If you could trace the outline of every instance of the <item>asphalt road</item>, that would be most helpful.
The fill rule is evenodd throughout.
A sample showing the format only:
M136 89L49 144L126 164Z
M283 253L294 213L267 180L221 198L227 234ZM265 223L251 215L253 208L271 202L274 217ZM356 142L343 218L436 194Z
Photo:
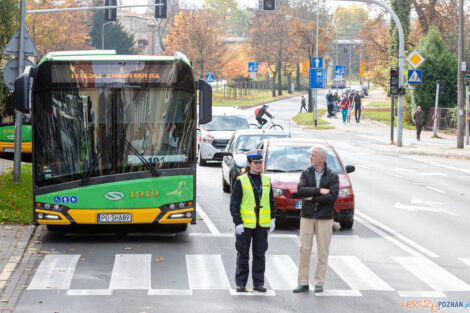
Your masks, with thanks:
M35 267L31 269L29 281L15 308L15 312L261 312L409 312L415 311L434 312L431 308L405 308L407 301L419 300L468 302L470 293L470 221L468 184L469 166L457 160L390 155L379 153L364 146L381 138L350 135L340 136L332 131L306 132L290 124L291 136L326 140L333 144L345 163L355 165L357 170L350 175L356 198L356 219L352 230L343 231L335 224L324 294L292 294L292 288L296 287L298 253L298 225L291 223L281 224L269 237L266 277L267 294L254 293L238 294L234 292L235 258L233 227L229 211L230 196L222 191L220 164L215 163L198 169L198 224L190 227L186 233L178 234L133 233L125 235L110 233L93 233L58 235L42 232L39 239L43 244L37 249L48 253L38 256ZM298 97L273 103L270 108L277 121L289 129L289 117L296 114L300 102ZM465 308L445 308L441 306L439 312L465 312ZM312 283L316 261L314 252L312 256Z

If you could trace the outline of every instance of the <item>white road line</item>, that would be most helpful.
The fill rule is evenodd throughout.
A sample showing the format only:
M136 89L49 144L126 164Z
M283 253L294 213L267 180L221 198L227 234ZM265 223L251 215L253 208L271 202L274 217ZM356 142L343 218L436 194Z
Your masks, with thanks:
M402 176L396 174L390 173L387 174L390 176L392 176L398 178L402 178Z
M230 284L220 255L207 255L201 254L199 255L186 255L186 262L189 285L190 289L194 290L197 289L223 289L230 290Z
M448 175L444 173L432 172L428 173L424 172L419 172L415 170L404 168L397 167L395 168L397 171L406 172L414 175L425 176L438 176L447 177Z
M113 291L114 290L108 289L71 289L66 291L67 295L72 296L108 296L112 295Z
M470 170L462 169L463 168L458 168L454 166L448 165L443 164L432 161L425 161L427 164L432 165L433 165L444 168L459 171L468 174L470 174ZM421 164L423 161L423 159L411 156L407 156L403 155L402 157L417 161L419 161Z
M331 290L327 289L320 293L315 293L315 296L325 297L334 296L353 296L358 297L362 296L362 293L360 291L356 290Z
M159 295L168 296L191 296L192 294L192 290L182 289L149 289L148 291L148 295L156 295L161 296Z
M427 188L434 191L442 194L446 194L446 192L432 186L424 186Z
M435 291L470 291L470 286L432 261L424 257L393 257L393 259L429 286Z
M467 265L470 266L470 258L458 258L458 259Z
M375 220L365 214L361 212L356 210L355 213L356 217L360 217L363 219L359 220L363 225L368 226L364 224L364 220L371 224L375 229L369 228L375 232L380 233L376 231L379 230L382 236L395 244L412 255L415 256L422 256L416 251L410 249L402 243L398 242L397 238L398 239L417 250L425 254L430 257L435 258L439 257L437 254L413 241L405 236ZM391 234L392 236L389 235L380 230L381 229Z
M267 290L265 293L253 291L243 292L238 292L234 289L230 289L230 295L233 296L276 296L276 294L274 290Z
M348 285L353 290L395 290L379 277L355 256L330 256L329 259L328 264Z
M73 276L75 268L80 256L79 254L70 255L60 254L58 255L46 255L40 264L32 280L27 289L29 290L44 289L69 289Z
M151 262L152 254L116 254L109 289L151 289Z
M235 238L235 234L233 233L217 233L219 234L211 233L189 233L190 238L191 237L212 237L221 238L230 237ZM269 237L278 238L298 238L298 235L292 234L269 234ZM357 238L357 235L353 235L351 236L356 236ZM342 236L336 236L339 237L344 237Z
M214 223L213 223L205 212L202 208L197 202L196 204L196 209L197 211L200 215L204 222L205 222L211 233L216 234L220 234L219 230L217 228Z
M445 293L438 291L397 291L398 293L401 297L420 298L430 298L443 297L447 297L445 294Z
M297 286L298 268L297 266L289 255L266 255L266 267L265 276L271 287L275 290L292 290Z

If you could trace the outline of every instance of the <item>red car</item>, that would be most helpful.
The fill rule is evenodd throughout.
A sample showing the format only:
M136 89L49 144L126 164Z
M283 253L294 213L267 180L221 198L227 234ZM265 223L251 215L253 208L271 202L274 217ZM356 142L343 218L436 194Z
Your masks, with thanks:
M354 194L348 173L354 172L355 167L351 165L344 166L341 160L333 147L325 142L303 139L268 139L263 141L258 148L264 150L264 160L262 166L261 172L267 174L271 179L277 212L277 218L281 220L290 218L299 219L302 205L302 199L297 192L297 186L302 171L310 166L310 148L315 145L322 145L329 153L326 161L329 168L337 172L339 177L339 196L334 208L335 212L334 220L340 223L341 228L349 229L352 228L354 219Z

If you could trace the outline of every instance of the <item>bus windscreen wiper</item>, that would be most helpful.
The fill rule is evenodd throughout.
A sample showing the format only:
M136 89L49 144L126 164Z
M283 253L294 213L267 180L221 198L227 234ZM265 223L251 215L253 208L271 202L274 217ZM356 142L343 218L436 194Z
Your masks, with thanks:
M154 166L138 152L136 148L123 136L122 135L119 137L128 147L140 160L149 170L151 172L152 176L157 176L158 174Z
M99 160L100 159L106 145L106 144L111 137L110 135L106 135L103 139L101 144L99 148L98 149L96 157L94 158L92 163L83 177L81 183L81 185L85 186L88 182L91 177L92 173L94 170Z

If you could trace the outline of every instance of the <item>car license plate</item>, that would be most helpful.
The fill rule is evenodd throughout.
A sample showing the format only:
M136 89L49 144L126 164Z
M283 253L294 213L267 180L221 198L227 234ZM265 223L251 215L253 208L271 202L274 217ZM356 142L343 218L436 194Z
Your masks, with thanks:
M302 201L300 200L298 201L296 201L296 209L302 209Z
M13 153L14 152L14 148L3 148L3 152L8 153Z
M100 223L129 223L132 221L131 218L131 214L98 214L97 217L97 222Z

